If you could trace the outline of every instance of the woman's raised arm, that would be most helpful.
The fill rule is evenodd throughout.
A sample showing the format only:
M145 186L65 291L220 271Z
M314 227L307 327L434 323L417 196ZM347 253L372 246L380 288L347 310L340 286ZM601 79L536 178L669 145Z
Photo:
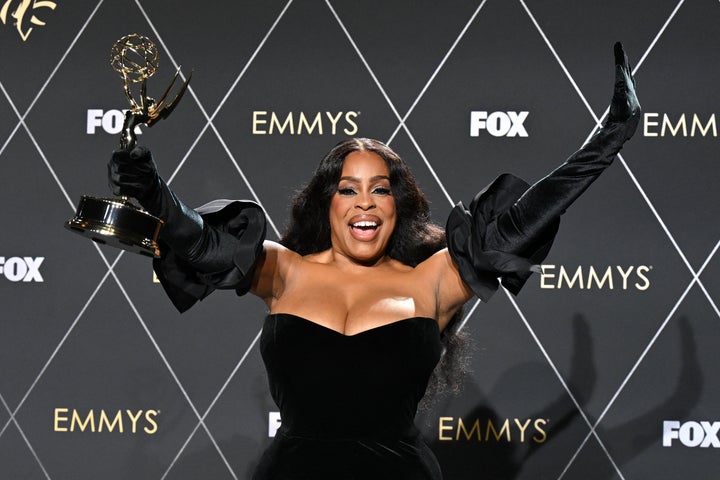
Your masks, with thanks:
M468 208L459 202L449 217L446 230L449 255L453 261L452 266L441 272L441 281L451 286L437 289L447 295L438 302L444 308L462 302L468 291L454 286L458 273L466 286L485 302L497 289L500 281L512 293L517 294L536 267L547 255L559 224L559 218L565 211L613 161L625 142L635 133L640 117L640 107L635 90L635 83L629 62L621 44L615 44L615 77L614 90L607 119L592 138L555 170L532 186L509 174L502 175L475 197Z
M162 219L163 223L158 240L162 257L153 261L153 268L174 305L182 312L209 294L215 289L235 289L239 295L249 291L256 263L262 252L266 229L265 215L261 208L255 202L221 200L212 202L194 210L186 206L170 189L158 173L150 151L143 147L136 147L130 151L120 150L114 152L108 164L108 177L111 188L116 195L132 196L150 213Z

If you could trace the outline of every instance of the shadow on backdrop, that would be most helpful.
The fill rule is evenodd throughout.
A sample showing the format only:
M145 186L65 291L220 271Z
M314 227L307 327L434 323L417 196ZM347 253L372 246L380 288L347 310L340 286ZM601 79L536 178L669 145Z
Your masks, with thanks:
M537 431L531 423L525 432L524 441L520 441L519 428L512 423L514 419L500 416L488 398L476 385L465 386L462 396L481 399L475 407L461 416L466 426L464 430L448 430L445 435L454 437L451 441L439 439L437 423L434 430L436 437L428 443L438 457L445 478L449 480L476 480L480 478L498 480L510 480L548 478L556 479L569 462L590 430L578 409L564 390L558 398L519 420L551 419ZM661 442L661 429L658 425L659 419L670 414L674 418L684 418L699 401L703 382L691 329L687 319L679 317L681 370L672 395L634 419L616 427L606 429L599 425L595 432L609 451L616 464L620 467L653 444ZM593 346L588 323L578 314L573 320L573 344L571 365L567 385L583 411L594 390L597 376L593 356ZM582 472L585 479L611 480L617 477L617 473L595 438L591 437L582 450L594 449L599 454L579 454L571 467L572 471ZM493 397L506 395L506 388L498 385L517 385L518 380L538 372L538 363L525 363L517 366L505 373L492 389ZM497 435L506 419L513 430L510 441L503 434L498 441ZM432 409L433 415L441 411L440 416L447 412L450 400L446 399L443 406ZM468 434L477 419L481 428ZM487 426L491 422L495 428L488 432ZM541 455L534 455L541 450L545 452ZM591 424L597 420L588 418Z

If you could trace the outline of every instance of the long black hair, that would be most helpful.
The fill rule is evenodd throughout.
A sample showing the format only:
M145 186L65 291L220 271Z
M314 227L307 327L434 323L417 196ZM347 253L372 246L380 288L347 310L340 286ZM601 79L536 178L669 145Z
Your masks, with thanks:
M337 190L345 158L351 153L357 151L366 151L376 153L385 161L390 173L390 184L397 212L397 221L385 253L390 257L410 266L415 266L445 246L445 231L431 222L429 204L425 196L419 188L406 163L386 145L377 140L362 138L352 138L337 144L321 161L308 185L293 199L290 223L280 243L301 255L305 255L326 250L331 247L331 236L329 218L329 210L332 197Z
M377 140L365 138L352 138L339 143L323 158L307 186L296 195L292 202L290 222L280 241L281 244L301 255L320 252L331 248L331 236L329 214L331 199L337 190L345 158L352 152L361 151L373 152L384 160L390 172L390 186L395 203L397 221L386 250L388 256L410 266L415 266L446 246L444 229L431 222L429 202L418 186L407 164L388 146ZM462 314L462 308L451 320L442 335L444 354L436 369L428 387L426 398L431 398L440 391L458 391L463 377L468 367L468 339L458 331Z

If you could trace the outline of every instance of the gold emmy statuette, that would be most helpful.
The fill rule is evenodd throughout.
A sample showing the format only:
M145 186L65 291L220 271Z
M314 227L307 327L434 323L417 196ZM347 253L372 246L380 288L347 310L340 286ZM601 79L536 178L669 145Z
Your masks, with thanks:
M156 45L146 37L132 33L121 38L113 45L111 53L111 64L114 70L119 73L124 80L124 90L131 107L126 113L120 141L120 148L130 150L135 147L137 140L134 130L136 126L142 124L151 127L160 119L167 118L182 98L192 75L183 83L175 97L168 102L167 98L179 75L179 69L161 99L157 101L147 95L147 81L158 69L158 51ZM163 221L131 203L127 197L113 198L99 198L82 195L75 216L65 223L65 227L96 242L109 245L143 255L158 258L160 252L156 241ZM133 95L130 85L140 83L140 93L138 102Z

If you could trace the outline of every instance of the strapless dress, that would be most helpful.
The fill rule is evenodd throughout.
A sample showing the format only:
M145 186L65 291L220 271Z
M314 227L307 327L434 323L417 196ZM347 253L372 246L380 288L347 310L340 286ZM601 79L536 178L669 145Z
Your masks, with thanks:
M267 371L271 395L279 408L282 424L269 448L264 453L254 475L253 480L351 480L438 480L442 478L436 458L423 441L413 422L418 403L423 396L430 376L441 355L440 334L435 320L423 317L412 317L348 336L298 316L284 312L266 316L262 332L260 348Z

